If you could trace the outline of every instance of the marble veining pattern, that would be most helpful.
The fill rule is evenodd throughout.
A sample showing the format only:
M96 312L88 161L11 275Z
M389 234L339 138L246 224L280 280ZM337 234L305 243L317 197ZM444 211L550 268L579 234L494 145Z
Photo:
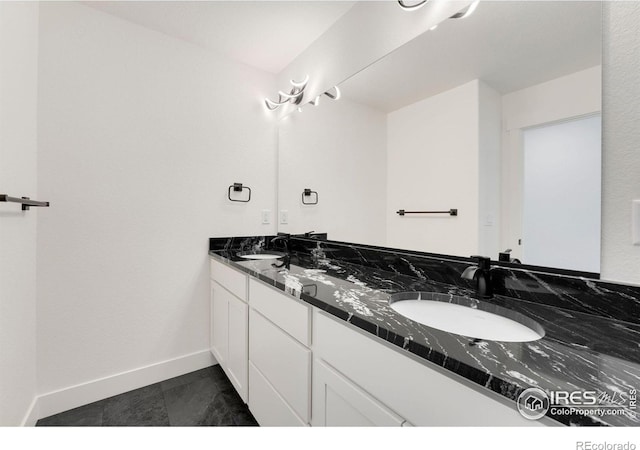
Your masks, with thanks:
M614 283L580 276L562 276L518 268L512 264L493 268L492 274L494 279L494 292L501 295L576 311L632 322L640 325L640 287ZM471 282L460 278L462 271L472 263L468 258L420 253L362 245L300 238L295 238L291 240L292 250L304 253L321 252L333 261L341 261L414 277L426 281L435 281L471 289Z
M419 256L382 254L376 255L375 249L359 249L352 253L341 244L294 239L288 267L276 268L268 261L237 261L236 249L262 242L263 248L269 242L268 238L236 238L237 242L211 244L212 256L399 347L512 400L528 387L539 387L548 391L594 390L603 396L627 395L630 390L640 387L640 324L635 320L627 320L626 312L634 309L639 297L636 288L577 278L558 280L559 276L499 268L505 275L497 296L485 301L519 313L541 324L546 333L542 339L527 343L484 341L442 331L417 323L395 312L389 305L389 295L401 292L433 292L467 299L469 307L478 303L474 293L459 275L470 263L465 261L421 260ZM622 407L624 414L613 416L581 415L549 416L566 425L640 425L640 415L626 404ZM603 299L591 300L597 293L610 295L607 299L628 303L607 308ZM342 252L358 256L351 259L339 256ZM297 240L305 244L295 246Z

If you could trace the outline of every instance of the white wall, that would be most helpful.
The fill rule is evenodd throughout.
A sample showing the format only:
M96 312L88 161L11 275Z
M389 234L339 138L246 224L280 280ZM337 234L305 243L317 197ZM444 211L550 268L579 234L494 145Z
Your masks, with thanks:
M368 107L343 99L333 101L325 97L317 107L306 106L301 114L296 112L279 122L279 210L288 210L289 224L278 224L278 231L293 233L301 233L309 231L327 232L330 239L384 246L386 239L386 114ZM302 205L301 193L305 187L318 192L319 200L318 205ZM307 202L316 200L313 195Z
M522 259L522 253L518 241L522 237L523 165L522 137L523 129L547 123L551 123L600 112L602 107L601 84L602 67L597 66L504 95L502 99L503 124L502 145L502 183L500 245L502 249L511 248L513 257Z
M389 114L387 124L387 200L387 244L391 247L438 253L466 256L478 253L479 237L478 217L479 212L479 81L475 80L456 88L417 102ZM401 217L394 212L400 209L411 210L448 210L452 208L459 209L457 218L444 214L430 215L409 215Z
M594 66L594 67L577 72L517 91L503 95L504 127L506 131L534 126L578 116L596 113L601 110L602 100L601 92L602 72L602 66Z
M208 349L208 238L212 236L274 234L275 224L261 225L260 210L275 210L276 127L261 100L276 89L273 76L214 55L199 47L141 27L79 4L53 2L41 4L40 25L38 195L51 201L53 206L38 221L38 384L42 394ZM234 182L243 182L254 190L250 204L227 202L227 187Z
M39 211L35 208L22 213L20 205L12 203L0 203L0 426L16 426L24 423L32 425L34 417L28 415L36 394L36 220L39 214L47 214L48 210ZM0 193L19 197L24 195L38 200L36 176L37 172L37 69L38 35L38 3L16 2L0 2Z
M631 246L631 200L640 199L640 129L637 124L640 113L640 40L640 2L606 2L604 6L603 85L603 149L602 258L601 274L603 279L640 283L640 246Z
M497 259L500 251L505 249L499 248L500 218L501 161L502 107L502 99L501 94L480 79L478 86L479 128L478 132L479 172L479 185L478 189L479 203L479 215L478 220L479 232L478 254Z

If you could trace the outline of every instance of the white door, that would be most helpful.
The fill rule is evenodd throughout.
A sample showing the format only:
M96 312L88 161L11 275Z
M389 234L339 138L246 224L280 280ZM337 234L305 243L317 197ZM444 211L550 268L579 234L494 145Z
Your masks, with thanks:
M600 273L601 192L601 121L600 114L583 118L524 130L524 177L522 253L522 263L536 265Z

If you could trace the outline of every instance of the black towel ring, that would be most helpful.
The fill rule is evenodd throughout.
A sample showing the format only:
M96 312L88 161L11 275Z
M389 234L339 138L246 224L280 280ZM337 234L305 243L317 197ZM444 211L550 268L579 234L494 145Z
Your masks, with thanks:
M306 205L314 205L318 204L318 193L315 191L310 190L312 189L305 188L302 194L302 203ZM311 197L313 193L314 195L315 193L315 201L311 201L307 202L305 201L305 197Z
M251 198L251 189L247 186L243 186L243 184L241 183L234 183L233 185L229 186L228 191L228 199L233 202L249 202ZM236 199L232 199L231 197L231 193L232 191L237 192L241 192L245 190L249 191L248 192L248 197L246 200Z

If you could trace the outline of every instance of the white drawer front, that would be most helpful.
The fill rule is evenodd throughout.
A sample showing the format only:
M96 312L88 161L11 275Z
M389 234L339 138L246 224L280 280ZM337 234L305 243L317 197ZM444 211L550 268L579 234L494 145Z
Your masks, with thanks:
M260 426L306 426L305 422L298 417L293 410L276 391L254 365L250 361L249 366L249 408L258 422Z
M247 275L211 258L210 260L210 274L211 278L227 289L243 301L247 302Z
M311 342L310 330L311 314L311 307L279 291L251 278L249 284L249 294L251 307L258 311L265 317L277 325L300 342L306 346L310 346Z
M273 387L305 423L309 423L310 417L311 373L311 351L305 347L251 308L250 313L249 361L260 371Z

